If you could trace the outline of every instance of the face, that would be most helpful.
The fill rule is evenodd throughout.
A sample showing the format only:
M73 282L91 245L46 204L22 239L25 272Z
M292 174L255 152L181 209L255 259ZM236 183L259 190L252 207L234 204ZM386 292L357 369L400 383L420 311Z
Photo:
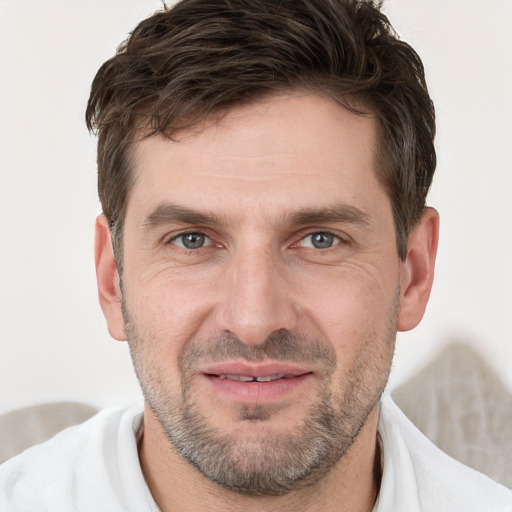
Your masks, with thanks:
M360 429L375 411L391 365L400 304L407 273L398 258L390 202L376 176L376 127L373 118L356 116L323 97L296 94L273 97L232 111L220 121L180 135L176 142L153 137L138 143L134 152L135 184L129 196L125 223L122 296L123 326L109 320L111 333L121 339L125 332L149 409L145 421L162 427L172 448L212 481L226 488L250 495L279 495L320 479L337 463L350 448Z

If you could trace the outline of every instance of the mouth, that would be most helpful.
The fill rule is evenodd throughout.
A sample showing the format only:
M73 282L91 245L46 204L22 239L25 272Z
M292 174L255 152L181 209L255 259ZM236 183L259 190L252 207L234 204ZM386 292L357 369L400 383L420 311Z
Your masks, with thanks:
M216 393L223 395L236 402L262 403L285 399L292 394L313 378L314 374L312 370L291 365L278 363L270 363L262 365L251 365L244 363L231 362L211 366L201 373Z
M213 377L217 377L221 379L226 379L238 381L243 382L268 382L275 381L281 379L285 379L294 378L297 376L293 375L281 374L265 376L256 376L256 377L245 375L228 375L222 374L220 375L210 375Z

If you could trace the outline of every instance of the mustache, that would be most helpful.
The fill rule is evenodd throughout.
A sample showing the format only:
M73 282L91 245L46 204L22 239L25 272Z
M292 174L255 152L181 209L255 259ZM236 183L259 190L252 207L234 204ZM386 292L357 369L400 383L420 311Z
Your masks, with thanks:
M333 348L315 339L284 329L280 329L271 333L260 345L249 345L240 340L236 335L227 332L215 337L189 343L180 356L180 367L184 370L192 370L199 365L217 363L232 359L240 359L249 362L259 362L267 359L297 363L306 363L332 371L336 365L336 357Z

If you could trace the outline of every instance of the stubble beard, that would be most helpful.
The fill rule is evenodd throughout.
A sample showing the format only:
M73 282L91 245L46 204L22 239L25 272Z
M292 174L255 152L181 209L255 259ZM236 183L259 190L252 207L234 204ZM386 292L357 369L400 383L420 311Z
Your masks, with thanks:
M398 299L396 299L386 325L380 332L361 340L358 353L347 375L336 376L336 355L328 345L284 330L275 332L260 345L250 347L228 333L214 339L188 343L180 356L181 392L172 396L163 382L156 362L148 360L144 347L153 342L151 334L145 339L129 320L128 308L123 304L125 323L132 359L145 399L174 449L204 476L225 489L249 496L280 496L316 483L344 456L352 445L368 417L379 401L388 379L395 342ZM193 395L193 375L198 363L213 362L231 359L244 359L248 361L259 361L266 359L313 364L318 370L319 393L317 402L310 405L306 416L286 433L272 431L272 406L241 404L238 409L240 424L258 422L258 433L247 438L214 428L201 412Z

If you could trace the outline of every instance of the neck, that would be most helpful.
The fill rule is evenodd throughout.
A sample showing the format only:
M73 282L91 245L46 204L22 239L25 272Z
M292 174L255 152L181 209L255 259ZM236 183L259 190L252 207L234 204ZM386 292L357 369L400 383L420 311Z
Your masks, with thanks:
M314 484L281 496L256 497L243 495L223 489L202 475L179 455L170 444L149 407L146 406L144 417L144 433L139 449L139 456L143 472L150 491L162 512L204 512L213 510L255 512L279 511L284 512L300 510L306 512L370 512L376 500L380 484L380 454L377 440L378 406L373 410L351 447L326 476Z

